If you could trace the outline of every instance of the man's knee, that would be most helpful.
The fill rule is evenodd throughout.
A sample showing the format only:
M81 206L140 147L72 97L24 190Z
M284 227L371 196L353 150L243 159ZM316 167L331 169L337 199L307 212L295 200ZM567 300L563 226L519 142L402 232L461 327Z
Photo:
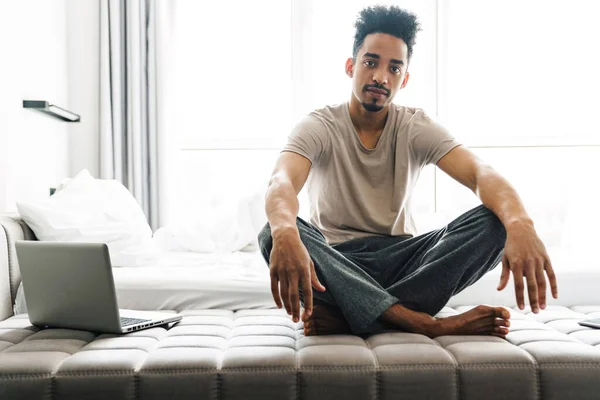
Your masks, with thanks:
M272 240L271 231L269 223L267 223L258 234L258 242L260 250L267 263L269 262L270 254L272 247Z
M506 241L507 234L505 228L503 224L500 220L492 211L485 207L483 207L481 211L481 217L479 220L487 237L495 243L499 247L503 248Z
M258 235L258 241L259 245L267 244L271 239L271 233L270 224L266 223L264 227L261 230Z

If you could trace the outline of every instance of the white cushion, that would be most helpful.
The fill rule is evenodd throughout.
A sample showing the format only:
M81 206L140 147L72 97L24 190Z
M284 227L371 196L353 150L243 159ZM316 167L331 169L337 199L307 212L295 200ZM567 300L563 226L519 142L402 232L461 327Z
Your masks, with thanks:
M152 242L152 231L140 206L128 190L116 180L95 180L86 169L82 171L51 197L36 202L17 202L17 207L21 216L41 241L96 242L106 243L109 248L113 266L128 266L138 264L138 255L148 253Z

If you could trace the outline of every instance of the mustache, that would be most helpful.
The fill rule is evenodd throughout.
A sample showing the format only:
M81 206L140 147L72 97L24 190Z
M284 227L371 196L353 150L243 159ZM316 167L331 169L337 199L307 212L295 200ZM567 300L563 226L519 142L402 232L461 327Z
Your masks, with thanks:
M364 91L366 91L372 88L372 89L376 89L385 91L387 96L389 96L390 95L390 91L383 86L381 85L364 85L363 90Z

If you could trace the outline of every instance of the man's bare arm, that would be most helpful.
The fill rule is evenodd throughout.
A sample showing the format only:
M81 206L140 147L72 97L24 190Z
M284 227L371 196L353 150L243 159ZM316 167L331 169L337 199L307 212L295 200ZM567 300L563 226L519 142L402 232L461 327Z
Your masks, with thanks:
M298 234L296 223L296 219L299 209L298 194L306 182L311 166L311 162L302 156L292 152L282 152L277 162L269 183L265 201L265 209L273 237L285 234Z
M304 298L305 311L302 318L305 322L312 313L312 291L311 284L316 290L324 291L325 287L318 281L311 258L301 240L296 223L296 218L299 208L298 195L307 179L312 163L304 157L292 152L283 152L277 161L266 195L265 208L271 231L273 243L270 259L271 291L276 304L280 309L284 305L287 311L293 318L294 322L298 321L300 314L299 284L301 285Z
M515 223L531 223L531 219L526 212L523 204L517 193L508 181L464 146L458 146L453 149L438 162L437 166L454 179L468 188L477 195L485 206L496 214L506 228Z
M556 278L551 262L544 245L535 231L533 221L529 217L516 191L509 182L493 169L488 167L480 169L477 179L477 193L485 206L492 210L504 224L508 235L503 258L503 270L498 290L502 290L507 284L512 270L518 307L523 309L525 305L524 292L524 279L526 279L529 300L534 313L546 308L546 282L544 271L548 277L553 298L558 298L558 291Z
M491 167L478 158L469 150L463 146L458 146L445 155L436 165L457 181L469 188L481 199L482 203L498 217L505 227L507 234L507 239L502 261L503 269L498 289L503 290L507 284L512 270L518 307L524 309L524 287L523 278L527 279L527 289L532 310L537 313L540 307L544 309L546 305L546 283L544 271L548 277L553 297L558 298L557 280L550 259L542 242L539 238L521 200L513 186L503 177Z

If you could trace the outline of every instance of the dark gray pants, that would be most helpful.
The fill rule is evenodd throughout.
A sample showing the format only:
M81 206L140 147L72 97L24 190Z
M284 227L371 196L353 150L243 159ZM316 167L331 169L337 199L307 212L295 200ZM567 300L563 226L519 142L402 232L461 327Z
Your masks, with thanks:
M481 205L465 213L443 228L415 237L400 236L396 237L374 236L359 238L333 245L327 244L324 235L316 228L298 217L297 224L301 239L313 261L318 278L326 288L326 292L313 291L314 302L339 307L355 334L368 334L385 330L386 326L378 319L384 311L396 302L410 309L434 316L442 309L451 297L474 283L500 263L506 238L506 232L500 220L485 206ZM270 228L268 223L259 234L259 245L264 258L269 264L272 241Z

